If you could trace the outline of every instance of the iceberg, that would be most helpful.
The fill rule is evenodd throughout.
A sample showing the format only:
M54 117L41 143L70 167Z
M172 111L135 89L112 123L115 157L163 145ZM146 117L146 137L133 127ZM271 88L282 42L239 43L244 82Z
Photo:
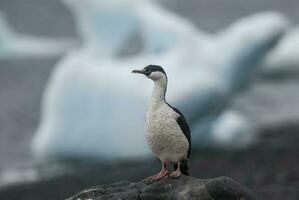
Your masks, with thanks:
M58 64L53 72L44 94L40 124L32 143L33 152L37 159L84 158L108 159L135 158L149 155L143 129L146 111L153 85L141 77L134 76L130 73L132 69L144 67L149 64L159 64L165 68L169 77L169 86L167 96L168 101L180 109L187 118L191 126L194 148L210 142L215 135L211 134L213 125L221 113L226 109L231 98L248 83L250 76L255 72L257 65L264 56L280 38L288 27L288 20L282 15L272 12L257 14L241 19L224 30L212 35L199 30L190 22L160 7L151 1L135 1L131 0L113 1L105 1L87 0L83 2L74 0L63 0L73 12L76 19L79 34L83 42L81 48L69 52ZM139 50L131 55L120 56L119 52L128 47L128 41L139 43ZM240 127L239 123L229 123L231 128ZM232 119L237 118L228 116Z
M198 40L199 36L208 38L208 35L198 30L188 21L171 12L167 11L151 1L145 0L117 0L108 1L88 0L83 3L78 0L62 0L70 9L75 18L78 32L83 42L81 52L85 52L89 55L105 58L110 57L118 57L124 49L128 52L128 48L132 48L130 43L138 43L138 38L141 40L139 46L140 46L136 54L151 54L162 53L171 50L187 43L197 42L205 42L205 40Z
M64 38L58 39L38 36L28 35L21 34L16 32L7 22L4 14L0 12L0 59L6 58L17 57L24 57L43 56L41 57L59 55L75 47L78 43L76 39L68 38Z
M214 145L220 147L218 148L223 148L231 150L245 148L257 141L256 140L257 133L255 128L252 122L251 122L238 112L234 110L229 109L220 114L220 116L215 120L211 130L211 140Z
M278 43L276 47L272 50L270 51L261 64L262 68L262 72L267 75L274 76L280 76L290 74L298 73L299 71L299 47L298 49L299 43L299 27L295 27L288 31Z

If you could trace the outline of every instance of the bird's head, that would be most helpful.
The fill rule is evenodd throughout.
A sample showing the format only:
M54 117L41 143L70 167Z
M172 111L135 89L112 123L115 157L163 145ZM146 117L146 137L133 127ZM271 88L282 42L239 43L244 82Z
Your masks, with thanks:
M132 73L138 73L143 74L150 79L154 80L152 81L163 80L167 80L167 78L166 74L164 70L161 66L153 65L149 65L147 66L141 70L133 70Z

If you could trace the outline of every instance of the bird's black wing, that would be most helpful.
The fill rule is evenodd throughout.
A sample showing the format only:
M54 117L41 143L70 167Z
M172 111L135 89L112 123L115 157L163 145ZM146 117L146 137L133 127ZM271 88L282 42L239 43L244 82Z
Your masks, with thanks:
M176 112L180 115L179 116L176 120L181 129L188 141L189 145L188 153L187 157L189 157L191 150L191 135L189 126L184 116L178 109L173 107L167 103L169 107L170 107Z

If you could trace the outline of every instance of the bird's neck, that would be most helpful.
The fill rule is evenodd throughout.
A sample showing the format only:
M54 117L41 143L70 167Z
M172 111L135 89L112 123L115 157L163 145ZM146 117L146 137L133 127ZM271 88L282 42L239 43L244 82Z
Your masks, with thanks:
M165 96L167 88L167 78L162 78L155 81L154 82L154 86L152 94L151 107L155 107L165 102Z

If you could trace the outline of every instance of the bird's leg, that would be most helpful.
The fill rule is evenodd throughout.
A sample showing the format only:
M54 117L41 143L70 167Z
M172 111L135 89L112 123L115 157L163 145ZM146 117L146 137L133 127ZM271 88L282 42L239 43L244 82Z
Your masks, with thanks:
M171 177L174 178L179 178L181 175L180 166L180 162L178 162L177 165L177 169L170 174Z
M152 177L151 178L152 181L156 181L160 180L166 176L168 175L169 171L168 171L164 162L162 162L162 166L160 172Z

